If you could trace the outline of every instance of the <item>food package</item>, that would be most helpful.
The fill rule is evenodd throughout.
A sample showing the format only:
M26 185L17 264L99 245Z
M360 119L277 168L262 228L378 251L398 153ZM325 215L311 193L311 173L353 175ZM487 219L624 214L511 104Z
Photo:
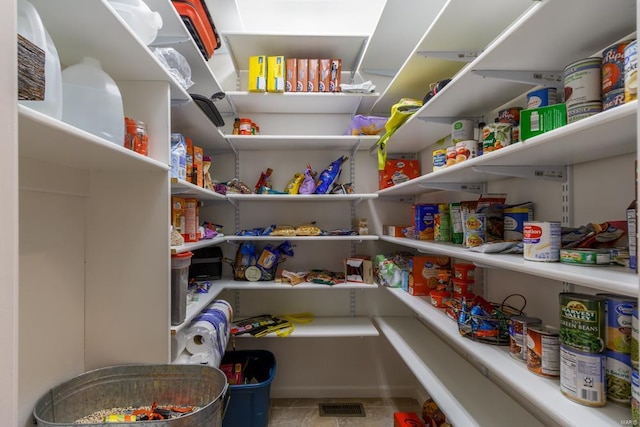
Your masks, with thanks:
M326 194L330 192L334 184L340 176L342 164L349 158L346 156L342 156L336 160L329 165L320 175L316 183L316 187L315 194Z
M385 125L387 121L387 117L373 116L355 115L352 119L350 125L344 135L381 135L385 130Z
M296 234L296 229L293 227L289 225L279 225L281 226L276 226L276 227L271 233L272 236L295 236Z
M317 236L321 234L321 230L318 227L311 223L307 224L303 224L297 227L295 231L297 236Z
M296 173L292 179L288 182L286 188L285 187L285 192L289 194L298 194L299 192L300 187L305 177L306 176L302 173Z
M304 177L302 182L298 190L298 194L313 194L316 190L315 174L308 165L304 173Z

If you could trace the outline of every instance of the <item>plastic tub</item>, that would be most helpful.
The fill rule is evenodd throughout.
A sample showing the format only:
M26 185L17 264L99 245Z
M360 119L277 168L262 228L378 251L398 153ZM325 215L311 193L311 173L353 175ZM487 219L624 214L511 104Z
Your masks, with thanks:
M120 91L114 80L102 69L98 60L90 57L84 57L80 63L72 65L62 71L63 93L63 121L102 138L123 146L125 132L124 109Z
M454 279L457 279L465 281L474 282L475 272L476 265L469 263L455 263L453 265L454 275Z
M107 0L110 4L138 37L142 40L145 45L151 44L156 38L159 30L163 25L162 16L157 12L152 11L144 1L140 0Z
M238 384L229 386L229 403L223 419L223 427L264 427L268 426L270 394L270 387L276 372L276 362L275 357L271 352L264 350L241 350L228 352L224 355L221 365L232 363L245 363L249 361L252 365L248 364L244 371L245 376L252 372L258 382L254 384Z
M189 269L193 252L187 252L179 254L172 255L171 260L171 325L178 325L185 321L186 315Z
M136 407L149 406L155 401L160 406L199 406L199 410L175 419L129 423L106 423L82 424L84 426L108 426L191 427L221 427L223 404L228 390L226 375L215 367L196 365L149 365L143 364L112 366L87 372L49 390L39 399L34 408L33 414L38 426L50 427L75 426L74 421L104 409L123 407Z

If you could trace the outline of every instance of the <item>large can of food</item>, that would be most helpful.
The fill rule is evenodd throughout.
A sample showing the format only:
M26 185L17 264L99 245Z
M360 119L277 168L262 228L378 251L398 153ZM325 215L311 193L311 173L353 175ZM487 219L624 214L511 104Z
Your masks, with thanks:
M630 355L612 351L606 351L606 359L605 374L607 399L621 403L630 403L631 397L631 379L632 369Z
M605 94L613 90L624 88L624 68L625 48L632 40L627 40L613 45L602 51L602 93Z
M563 345L580 351L591 353L600 353L604 351L605 347L606 331L605 324L607 299L599 296L579 293L559 293L560 317L560 338Z
M640 364L640 354L639 347L640 335L640 331L638 314L638 310L637 308L633 310L632 321L632 327L631 350L631 362L633 367L637 369Z
M607 299L606 314L606 349L626 354L631 354L632 324L633 313L637 306L637 298L612 294L598 294L596 295Z
M512 316L509 320L509 351L511 356L520 361L525 362L527 359L527 348L526 341L528 326L540 325L543 321L539 318L523 316Z
M625 104L625 95L624 88L620 88L616 89L610 91L603 96L603 100L602 107L603 111L613 108L617 106Z
M523 239L524 223L533 221L533 208L530 206L519 206L521 207L504 208L504 241L522 241Z
M433 162L433 171L436 171L442 169L447 166L446 165L446 149L435 149L437 150L433 150L432 154Z
M601 102L601 96L602 78L601 73L602 57L590 57L573 62L565 67L564 74L564 100L568 111L572 107L581 104L593 102Z
M452 125L452 134L451 132L452 143L455 145L457 142L465 140L470 140L474 138L474 133L475 125L473 121L464 119L466 120L459 120L455 121Z
M526 359L527 363L527 367L530 371L542 376L549 377L558 377L560 374L560 356L559 351L560 345L558 329L550 326L542 325L528 325L526 339L527 354Z
M560 349L560 388L563 395L576 402L590 406L598 407L606 405L605 380L605 373L606 357L604 353L585 353L562 345Z
M573 123L585 118L592 116L599 113L603 111L603 105L601 101L596 101L592 102L589 102L577 104L567 109L567 123Z
M478 141L471 139L469 140L465 140L459 141L455 143L456 151L456 164L457 164L469 159L477 157L477 151Z
M524 259L528 260L537 261L552 262L559 261L559 253L561 242L561 226L560 222L546 222L526 221L523 226L523 245Z
M625 98L625 102L629 102L633 100L637 99L637 41L635 41L629 43L625 48L624 55L624 78Z

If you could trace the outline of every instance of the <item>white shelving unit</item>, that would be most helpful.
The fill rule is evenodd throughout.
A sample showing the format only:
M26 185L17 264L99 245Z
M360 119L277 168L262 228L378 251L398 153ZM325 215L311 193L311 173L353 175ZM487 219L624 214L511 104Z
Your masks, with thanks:
M524 398L529 401L560 425L579 425L583 423L594 425L613 425L630 417L630 410L628 406L611 403L602 408L594 408L578 404L562 396L558 379L551 379L538 376L527 369L526 364L511 357L508 351L508 346L496 346L475 342L460 335L456 323L446 316L443 311L434 307L422 297L415 297L398 288L386 288L390 293L408 306L449 345L457 348L460 353L476 360L489 372L488 376L497 378L506 383ZM398 341L402 344L408 331L406 327L398 328L403 333L389 337L390 341ZM423 340L416 348L424 347L429 342ZM425 360L430 369L436 369L429 360ZM461 396L457 391L455 397Z
M318 93L314 92L300 93L289 92L281 93L255 93L244 91L227 91L226 93L237 111L249 114L256 113L306 113L327 114L354 113L363 99L378 97L377 93L368 94L354 93Z
M213 302L216 298L225 288L224 282L217 280L211 280L212 285L206 294L198 294L196 301L190 301L187 305L185 320L181 324L172 326L170 330L171 335L176 335L176 333L187 327L192 320L204 309Z
M377 143L379 136L311 135L226 135L227 140L237 151L244 150L257 150L261 151L282 150L305 150L316 149L342 151L347 151L370 150Z
M327 318L319 317L315 317L310 323L294 323L294 330L285 338L324 338L328 337L333 338L358 337L373 337L379 335L378 331L369 318L359 317ZM250 335L237 335L235 339L256 339ZM276 333L271 333L257 339L267 338L279 338Z
M374 241L379 239L379 237L374 235L343 235L345 236L338 235L334 236L227 236L226 241L230 242L253 241L281 241L285 240L300 241L324 242L335 241Z
M284 195L276 194L267 194L263 195L259 194L250 194L228 193L227 196L230 202L234 203L244 201L248 201L265 203L274 202L318 202L347 201L360 202L364 200L371 200L377 198L377 194L307 194Z
M201 240L197 242L187 242L182 245L176 246L171 246L171 254L176 254L183 253L203 248L220 244L226 241L226 236L219 234L215 238L211 239L207 239Z
M227 197L219 193L209 190L186 181L175 178L171 178L171 191L172 195L179 195L183 197L195 197L200 200L213 201L226 201Z

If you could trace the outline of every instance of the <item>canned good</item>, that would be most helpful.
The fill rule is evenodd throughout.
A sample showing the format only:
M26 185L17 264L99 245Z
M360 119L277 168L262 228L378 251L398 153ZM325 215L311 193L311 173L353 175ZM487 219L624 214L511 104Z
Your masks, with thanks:
M460 141L455 144L456 152L456 164L475 157L477 156L477 146L478 144L476 140L471 139L469 140L464 140Z
M603 111L603 105L601 101L592 102L579 104L567 109L567 123L573 123L585 118L592 116L599 113Z
M630 39L611 46L602 51L602 93L606 94L611 91L619 89L624 89L624 54L626 46L632 41Z
M518 126L520 123L520 111L523 109L520 107L512 107L505 109L498 111L498 123L508 123L514 126Z
M631 377L632 369L630 355L613 351L606 351L606 357L605 374L607 398L613 401L623 403L629 403L631 399Z
M560 262L570 264L586 266L609 265L611 261L610 251L606 249L564 249L560 249Z
M631 406L632 420L635 425L640 425L640 376L637 369L634 368L632 371L631 382L632 386L631 387L632 396L631 401Z
M563 395L575 402L590 406L598 407L606 405L605 382L605 374L606 356L602 353L585 353L562 345L560 349L560 388Z
M561 224L558 222L544 222L526 221L523 227L523 243L524 259L535 261L552 262L559 261L559 253L561 242Z
M467 294L471 292L471 288L474 282L465 280L457 279L454 278L452 281L453 283L453 293L456 295L463 295Z
M449 208L448 204L438 204L438 213L434 215L434 241L451 242L451 228L450 221Z
M504 241L522 241L523 239L524 223L533 221L533 210L531 206L522 206L520 207L504 208Z
M455 145L446 148L446 166L451 166L455 164L456 164L456 156L457 154Z
M532 91L527 94L527 109L530 109L544 107L558 103L557 102L557 89L553 87L549 87Z
M638 314L638 310L637 308L633 310L632 319L632 325L631 348L631 360L632 366L637 369L640 363L639 344L639 340L640 332Z
M460 141L473 139L475 126L473 120L456 120L452 125L452 131L451 135L452 141L454 145Z
M617 106L625 104L625 97L624 88L615 89L610 91L604 95L603 100L603 111L613 108Z
M637 41L635 40L629 43L625 48L624 53L624 78L625 102L629 102L633 100L637 99Z
M433 158L433 171L436 171L442 169L446 166L446 149L437 149L432 152Z
M603 297L594 295L577 293L559 293L560 313L560 335L562 344L568 347L581 351L592 353L601 353L605 350L606 328L605 330L607 300Z
M539 325L543 322L539 318L523 316L512 316L509 320L509 347L510 355L516 359L525 362L527 359L527 346L525 340L527 336L528 326L531 325Z
M637 298L630 297L612 294L596 294L606 299L606 348L613 351L626 354L631 354L631 348L633 313L637 308Z
M602 57L590 57L573 62L564 68L564 101L568 109L577 105L594 102L601 102L601 98L602 78L601 73L602 61Z
M482 137L483 155L496 150L512 144L512 124L508 123L490 123L485 125L482 131Z
M560 374L560 358L559 349L560 345L558 329L551 326L541 325L531 325L527 327L526 343L527 349L527 367L530 371L542 376L549 377L558 377Z

